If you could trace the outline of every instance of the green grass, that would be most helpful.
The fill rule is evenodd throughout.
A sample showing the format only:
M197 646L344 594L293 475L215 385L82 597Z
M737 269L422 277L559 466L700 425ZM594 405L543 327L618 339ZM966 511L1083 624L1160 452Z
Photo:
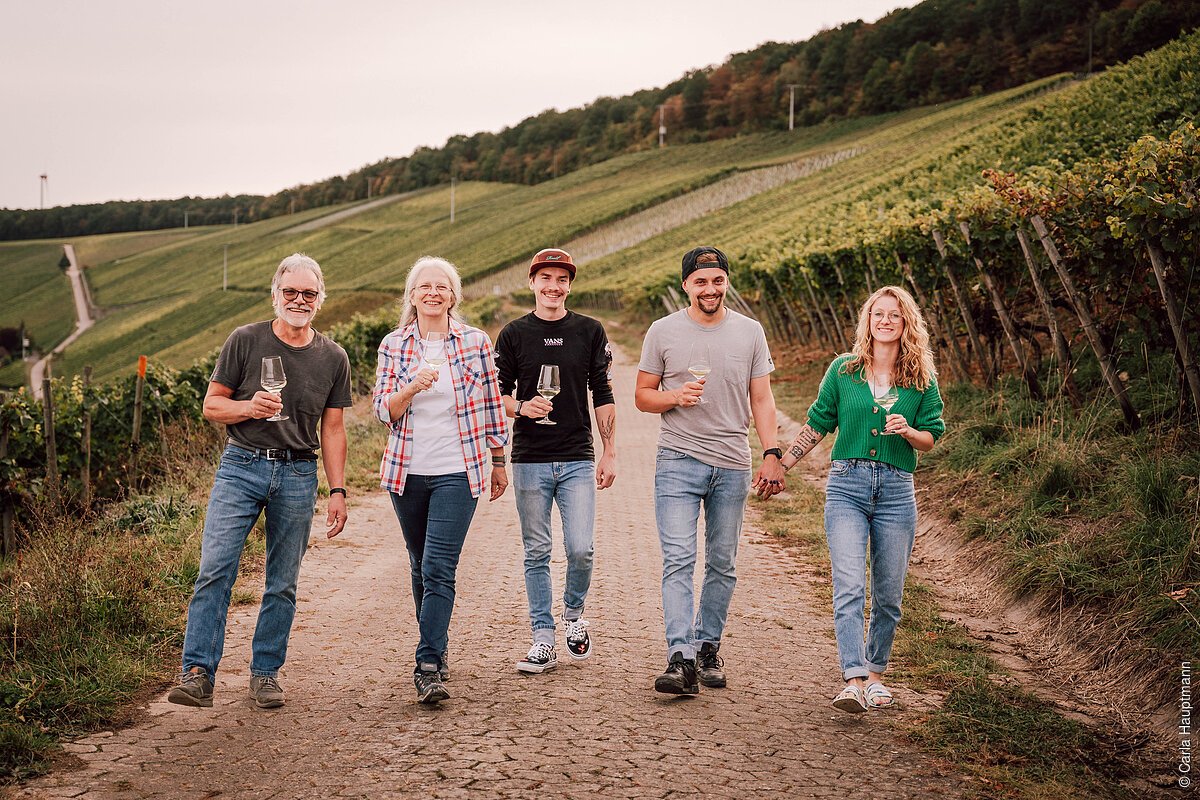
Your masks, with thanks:
M126 718L130 701L149 686L165 686L177 671L186 605L197 574L205 503L219 442L215 430L207 426L191 432L174 431L175 460L161 465L167 475L145 494L136 494L92 516L48 506L29 511L24 519L37 531L24 542L18 558L0 562L0 690L0 784L44 772L60 739L108 727ZM256 601L265 543L257 529L248 542L234 596L241 602Z
M74 329L74 309L70 281L58 265L63 253L62 244L55 242L24 242L20 243L0 243L0 285L5 288L0 300L0 327L18 328L24 322L29 337L36 348L47 353Z

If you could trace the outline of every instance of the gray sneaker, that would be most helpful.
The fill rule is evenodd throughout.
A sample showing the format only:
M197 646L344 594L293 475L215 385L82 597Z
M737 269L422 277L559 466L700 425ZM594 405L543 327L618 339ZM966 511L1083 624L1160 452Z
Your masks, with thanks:
M262 676L252 675L250 681L250 695L254 699L256 707L263 709L280 707L284 705L284 693L275 676Z
M181 705L196 707L213 707L213 684L204 671L196 672L186 671L182 673L179 685L172 689L167 698L169 702Z

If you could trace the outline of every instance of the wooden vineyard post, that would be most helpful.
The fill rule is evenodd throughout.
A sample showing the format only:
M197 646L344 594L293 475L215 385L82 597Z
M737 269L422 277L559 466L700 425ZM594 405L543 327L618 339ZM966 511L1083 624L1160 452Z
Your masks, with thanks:
M1191 353L1187 332L1183 327L1181 314L1174 294L1167 281L1168 267L1165 256L1155 244L1148 242L1147 247L1152 266L1166 307L1169 322L1175 339L1178 352L1192 396L1195 411L1200 417L1200 375Z
M16 549L12 501L8 490L0 491L0 556L9 557L15 553ZM8 416L4 413L0 418L0 460L7 458L10 434ZM0 406L4 401L4 395L0 392Z
M909 264L900 257L899 253L895 251L895 257L898 264L916 293L919 302L922 308L927 310L926 315L935 338L940 347L946 347L948 342L949 348L953 352L952 365L956 376L969 382L969 375L956 339L952 333L943 334L941 322L938 315L929 303L928 299L917 282Z
M1126 388L1118 374L1109 352L1103 341L1087 308L1077 290L1073 280L1064 265L1045 224L1039 215L1033 215L1031 222L1050 261L1059 277L1070 302L1073 307L1099 363L1102 373L1121 409L1128 427L1132 430L1137 430L1141 424L1140 417L1129 398Z
M996 282L979 257L975 254L971 245L970 230L967 221L960 221L959 226L978 271L987 288L993 305L1017 362L1032 396L1039 401L1044 397L1036 371L1029 362L1012 319L1008 312Z
M90 475L91 453L91 436L92 420L91 409L88 399L89 390L93 368L89 365L84 367L83 374L83 405L82 403L83 426L81 447L83 459L83 464L81 470L82 496L82 504L85 509L91 508L91 482Z
M783 309L786 316L795 332L795 337L797 340L801 339L803 327L800 322L795 312L789 299L784 292L781 285L772 273L766 273L767 277L775 288L775 292ZM809 332L810 334L809 339L816 339L816 328L812 324L810 318Z
M993 388L994 376L993 371L985 355L969 304L969 299L957 280L953 269L946 255L945 243L940 231L934 228L932 235L941 259L943 271L947 276L966 327L974 356L978 363L985 380L985 384L988 389Z
M59 477L54 422L54 409L51 388L51 380L48 369L42 382L43 420L43 429L46 458L46 487L50 496L57 495Z
M849 352L851 348L851 344L846 337L843 325L839 324L837 312L832 299L827 290L822 286L821 294L824 300L830 315L832 326L842 346L844 352Z
M1070 350L1065 337L1059 328L1050 294L1041 278L1040 271L1027 238L1023 230L1017 229L1016 235L1031 276L1032 282L1046 318L1051 338L1062 375L1061 391L1065 391L1074 407L1079 407L1081 403L1080 395L1073 378L1073 367Z
M802 276L809 295L812 309L816 315L822 330L823 336L828 343L831 350L837 351L839 346L838 340L826 326L825 316L819 304L811 283L806 276Z
M145 355L139 356L138 363L131 435L131 463L130 486L136 489L139 483L140 442L145 376L147 359Z

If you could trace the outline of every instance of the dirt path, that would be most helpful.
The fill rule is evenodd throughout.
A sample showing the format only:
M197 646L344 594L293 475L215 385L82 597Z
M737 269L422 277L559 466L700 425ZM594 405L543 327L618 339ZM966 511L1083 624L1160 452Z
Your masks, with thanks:
M62 353L65 349L94 324L84 275L78 264L73 245L63 244L64 254L70 262L66 274L71 281L77 322L74 331L48 354L36 362L32 368L30 378L31 389L35 399L41 399L42 384L47 364L54 355Z
M812 603L804 566L749 525L739 556L739 583L723 645L731 687L684 700L654 694L651 683L664 664L659 557L652 498L657 419L632 408L633 365L617 365L620 472L616 486L599 495L595 578L587 607L596 639L593 659L540 676L523 676L513 669L529 642L517 517L511 496L479 507L460 566L458 598L451 633L452 699L433 709L415 704L411 675L415 633L404 546L386 495L354 498L350 528L334 542L314 537L301 578L301 598L287 666L281 680L289 695L286 708L271 712L253 710L245 695L255 608L233 612L214 709L187 709L154 699L140 724L122 731L94 734L67 747L83 761L81 770L59 772L28 785L18 796L110 798L559 797L953 797L966 788L962 780L896 737L874 712L853 718L828 706L839 680L829 611ZM555 591L562 591L561 545L554 561Z

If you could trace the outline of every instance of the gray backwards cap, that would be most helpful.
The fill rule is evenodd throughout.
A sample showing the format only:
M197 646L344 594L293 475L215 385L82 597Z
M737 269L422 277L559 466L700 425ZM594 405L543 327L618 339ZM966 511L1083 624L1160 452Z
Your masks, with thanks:
M682 261L682 280L686 280L691 273L699 269L714 267L722 269L727 273L729 272L729 262L727 256L720 250L714 247L706 246L701 246L693 249L684 255Z

